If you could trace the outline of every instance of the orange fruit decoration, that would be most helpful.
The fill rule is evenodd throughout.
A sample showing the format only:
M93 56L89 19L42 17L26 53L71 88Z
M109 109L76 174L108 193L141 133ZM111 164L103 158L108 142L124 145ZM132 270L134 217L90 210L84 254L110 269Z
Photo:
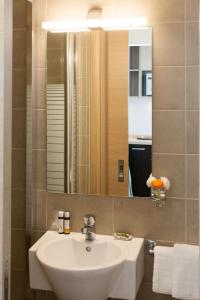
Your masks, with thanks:
M152 181L151 185L153 189L162 189L164 186L163 181L159 179L156 179Z

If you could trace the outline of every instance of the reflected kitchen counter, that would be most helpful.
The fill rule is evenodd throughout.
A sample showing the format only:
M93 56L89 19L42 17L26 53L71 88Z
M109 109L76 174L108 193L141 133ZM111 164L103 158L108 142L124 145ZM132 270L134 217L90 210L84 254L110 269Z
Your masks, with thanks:
M152 140L150 136L140 135L139 136L129 135L129 144L147 145L152 145Z

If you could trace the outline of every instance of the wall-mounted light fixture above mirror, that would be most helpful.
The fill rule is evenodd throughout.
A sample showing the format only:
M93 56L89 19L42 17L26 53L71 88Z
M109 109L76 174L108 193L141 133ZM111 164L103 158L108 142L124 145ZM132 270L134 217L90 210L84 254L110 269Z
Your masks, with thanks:
M90 31L95 29L112 30L128 30L133 28L137 26L143 26L147 25L147 17L125 18L103 18L103 8L96 6L89 9L89 10L85 19L75 19L64 21L47 21L42 23L42 28L54 33L57 32L79 32Z
M88 194L128 196L149 196L150 192L146 185L146 180L151 172L152 120L152 29L148 27L136 28L138 29L115 31L105 31L101 29L94 29L89 32L65 33L48 33L47 46L47 190L51 192L60 192Z
M77 32L90 31L94 29L98 29L100 28L104 30L127 30L136 26L139 26L144 25L147 23L146 18L142 17L141 18L137 18L113 19L85 19L81 20L61 21L51 21L43 22L42 24L42 28L54 33L69 32Z

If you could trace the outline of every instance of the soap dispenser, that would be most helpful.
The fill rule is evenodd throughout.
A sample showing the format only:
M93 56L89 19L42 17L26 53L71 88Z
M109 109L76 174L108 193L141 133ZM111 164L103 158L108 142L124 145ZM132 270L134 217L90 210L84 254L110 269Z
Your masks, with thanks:
M64 214L64 234L70 234L70 212L68 211L67 210Z
M59 234L63 234L64 232L64 211L59 211L58 214L58 232Z

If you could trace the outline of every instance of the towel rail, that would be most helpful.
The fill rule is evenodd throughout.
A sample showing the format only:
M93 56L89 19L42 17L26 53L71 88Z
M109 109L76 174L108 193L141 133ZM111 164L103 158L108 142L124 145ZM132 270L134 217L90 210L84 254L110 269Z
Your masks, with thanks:
M156 241L152 240L147 240L146 243L146 248L149 254L152 255L154 254L154 249L156 245Z

